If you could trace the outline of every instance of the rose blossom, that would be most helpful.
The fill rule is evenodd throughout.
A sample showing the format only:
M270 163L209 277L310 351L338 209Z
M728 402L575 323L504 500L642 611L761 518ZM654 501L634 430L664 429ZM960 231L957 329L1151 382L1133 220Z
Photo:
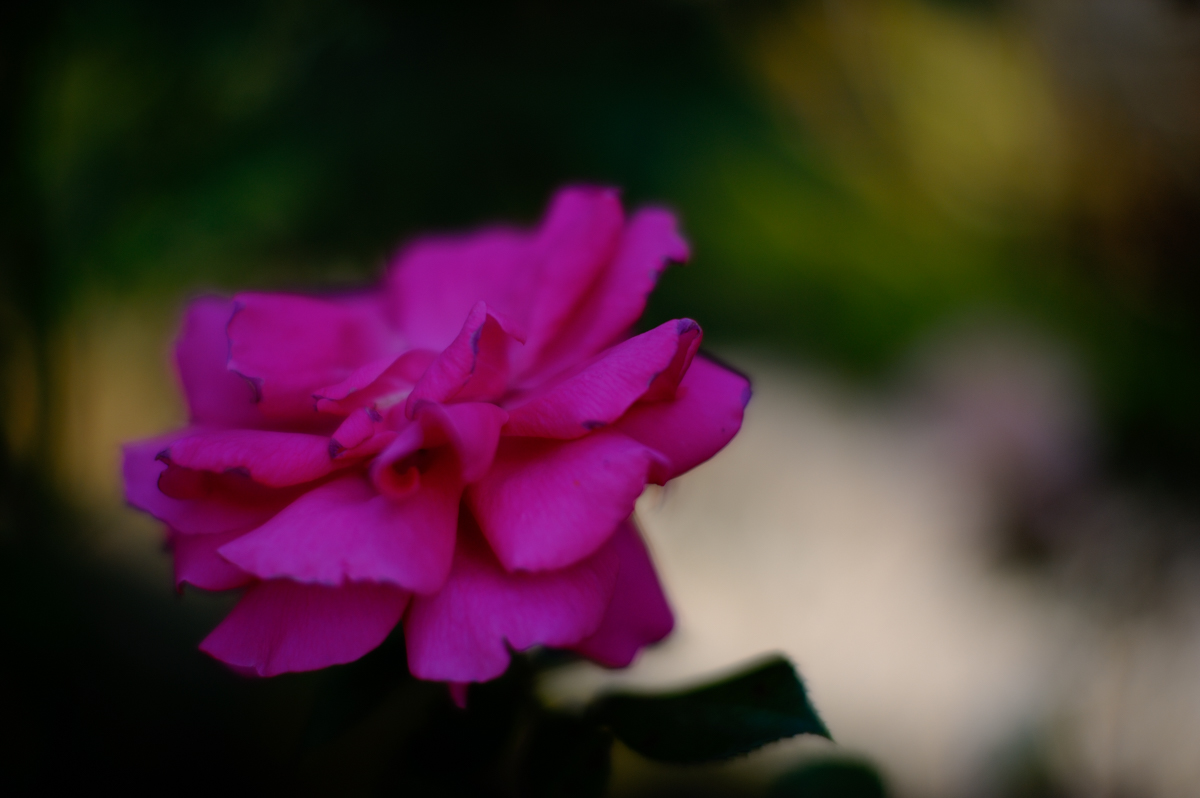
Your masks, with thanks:
M129 503L166 522L178 582L208 590L245 589L240 601L200 648L237 669L265 676L353 661L377 646L403 620L410 670L419 678L459 683L488 680L505 672L511 651L538 645L573 649L607 666L626 666L641 647L665 637L674 623L643 542L630 518L635 501L649 481L660 485L711 457L737 433L750 390L746 379L697 354L702 330L690 319L671 321L639 335L629 336L663 267L689 256L671 213L651 207L625 218L615 190L581 187L560 190L541 225L533 232L494 226L462 237L423 238L401 251L379 290L336 298L254 293L196 300L188 309L175 354L192 421L186 429L126 446L124 472Z

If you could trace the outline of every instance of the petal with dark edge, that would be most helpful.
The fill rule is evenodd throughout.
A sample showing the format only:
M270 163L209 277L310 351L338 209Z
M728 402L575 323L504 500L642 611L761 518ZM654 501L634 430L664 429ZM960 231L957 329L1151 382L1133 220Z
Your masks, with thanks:
M330 474L343 463L333 461L328 437L300 433L251 430L215 430L195 433L176 440L160 452L159 457L165 462L186 468L220 473L238 471L261 485L280 487L308 482Z
M175 346L175 358L192 423L224 427L256 427L265 422L257 406L254 388L246 379L227 369L230 347L226 329L234 311L234 304L229 300L213 297L202 297L191 302L185 314L180 334Z
M196 483L189 492L176 492L175 497L163 492L160 485L169 467L157 458L163 449L179 438L193 434L195 430L182 430L174 434L128 444L123 447L123 472L126 498L129 503L159 519L181 534L212 534L252 528L264 522L293 500L297 494L294 489L273 489L258 485L238 475L196 474L191 475Z
M396 625L409 601L409 593L391 586L367 583L349 583L336 588L318 585L305 585L286 580L253 583L230 613L200 645L201 650L242 671L264 676L273 676L281 673L313 670L356 660L378 646Z
M684 473L710 458L724 447L740 429L745 408L751 396L751 387L748 379L701 356L695 358L679 385L674 400L636 404L612 427L663 454L671 463L664 473L654 475L655 481L660 483Z
M248 379L258 390L259 409L267 418L295 423L323 423L323 417L317 412L312 393L325 386L332 386L350 377L357 369L390 356L394 357L405 348L398 332L390 326L381 300L371 295L326 299L293 295L248 293L235 296L235 311L228 325L229 368Z
M405 409L411 419L418 403L431 402L490 400L498 398L505 392L509 379L509 345L520 340L520 335L514 331L510 324L498 316L483 302L478 302L470 312L459 334L449 346L436 357L408 396Z

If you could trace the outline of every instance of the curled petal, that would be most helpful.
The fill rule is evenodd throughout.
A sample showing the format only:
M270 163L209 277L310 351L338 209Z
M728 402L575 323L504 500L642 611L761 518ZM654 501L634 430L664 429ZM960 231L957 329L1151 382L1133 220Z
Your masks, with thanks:
M371 297L346 297L334 300L290 295L248 293L235 297L235 312L228 324L229 368L248 379L258 392L260 412L270 419L300 423L324 423L316 411L312 393L323 387L334 385L350 377L358 369L398 353L404 348L398 334L391 328L381 302Z
M694 321L683 319L669 322L643 334L629 339L611 348L585 369L511 410L505 433L511 435L567 439L577 438L617 420L639 399L652 400L672 396L701 341L701 330Z
M485 475L492 465L500 438L501 429L508 419L508 413L494 404L470 402L447 405L425 403L418 406L415 417L424 430L425 446L436 446L448 443L453 449L459 462L463 481L469 483L476 481Z
M159 459L170 464L192 469L219 473L237 472L262 485L276 487L294 485L314 480L330 474L338 464L332 460L329 437L299 433L247 430L218 430L193 434L175 441L159 453Z
M422 476L418 487L400 500L378 494L366 478L357 474L336 479L305 494L261 527L219 549L221 555L239 567L263 579L286 578L299 582L339 586L348 580L388 583L419 593L432 592L441 587L451 566L462 486L451 458L440 458Z
M474 530L464 525L449 580L436 595L416 597L404 623L410 671L419 678L453 682L485 681L501 675L509 663L509 648L520 651L537 644L560 647L571 646L594 632L600 623L617 579L618 556L613 546L605 546L590 557L568 568L535 574L506 572Z
M624 667L629 665L641 649L664 638L673 628L674 620L646 547L635 526L627 520L614 533L611 544L618 553L620 564L615 590L600 627L591 635L573 647L575 651L607 667Z
M368 406L381 397L410 388L416 384L429 366L437 358L437 353L430 350L418 349L407 351L397 357L379 359L359 368L343 381L314 391L317 409L322 412L344 414Z
M335 457L346 450L358 447L379 433L385 431L383 425L384 417L372 407L360 407L349 414L331 437L329 445L329 450L331 457Z
M408 397L405 410L411 419L419 402L433 402L487 400L497 398L504 393L508 382L508 352L511 342L520 340L509 325L488 308L484 302L479 302L472 309L458 336L431 364Z
M181 534L212 534L252 528L267 520L296 497L296 490L267 488L237 475L197 474L184 474L187 485L173 491L168 479L168 464L156 459L161 450L179 438L193 434L195 430L183 430L175 434L127 444L123 449L123 472L126 498L131 505L151 514ZM170 493L165 493L161 487L167 487Z
M231 563L217 553L217 549L245 534L241 529L230 532L212 534L170 535L170 546L173 552L175 584L178 590L185 582L201 589L219 591L240 587L254 581L254 577Z
M409 600L407 592L391 586L366 583L350 583L336 588L317 585L303 585L284 579L252 584L230 613L200 645L201 650L238 669L264 676L317 669L358 659L379 645L398 622Z
M224 427L257 427L265 423L257 405L254 387L242 377L228 369L230 343L225 330L235 310L231 301L215 297L202 297L190 303L184 317L182 329L175 348L175 359L192 422L196 424Z
M491 471L467 489L467 501L489 543L505 569L538 571L566 567L597 550L622 520L627 519L651 472L662 460L656 452L619 433L603 430L573 441L554 441L530 438L502 437Z
M687 471L712 457L730 441L740 428L745 408L751 396L751 387L748 379L701 356L695 359L680 383L673 400L636 405L615 424L613 428L663 454L671 464L662 473L651 475L660 484Z

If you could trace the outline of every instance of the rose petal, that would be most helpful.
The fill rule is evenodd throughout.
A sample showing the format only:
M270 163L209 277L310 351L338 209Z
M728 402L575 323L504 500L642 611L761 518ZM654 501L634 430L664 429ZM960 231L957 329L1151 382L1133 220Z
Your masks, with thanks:
M636 212L625 226L616 256L600 276L563 327L559 335L543 349L539 375L556 374L612 345L625 335L641 316L648 297L669 262L685 262L689 257L689 247L678 231L674 213L658 208L645 208Z
M613 428L665 455L671 464L664 473L652 475L655 481L660 483L683 473L709 459L727 444L740 428L745 408L751 396L751 387L748 379L700 356L695 359L680 383L674 400L634 405L616 424Z
M173 555L176 588L180 588L184 582L205 590L219 591L240 587L254 581L251 575L228 561L217 553L217 549L243 535L245 530L235 530L228 533L191 535L171 534L170 545Z
M631 663L641 648L663 639L674 627L674 619L658 579L648 551L635 526L626 520L613 535L611 544L619 554L620 566L613 596L600 627L590 636L574 646L573 650L607 667L625 667Z
M488 400L500 397L507 387L509 374L508 353L511 342L520 340L519 335L513 332L511 325L489 309L485 302L479 302L472 309L458 336L431 364L409 395L406 404L406 413L411 419L418 403L426 401L443 402L454 399L461 401Z
M328 450L331 457L336 457L346 450L359 446L383 430L383 417L372 407L360 407L349 414L333 434L328 445Z
M463 481L469 483L476 481L485 475L493 464L502 428L508 419L507 412L493 404L472 402L447 405L428 403L420 405L417 409L416 419L425 431L424 446L436 446L445 443L451 446L459 462Z
M262 526L220 549L220 554L239 567L263 579L286 577L299 582L337 586L347 580L390 583L415 592L433 592L441 587L451 566L462 486L451 458L440 458L421 476L419 487L401 500L379 495L363 475L344 476L312 490Z
M366 583L350 583L336 588L318 585L302 585L285 579L253 584L227 617L200 645L201 650L232 666L264 676L317 669L358 659L379 645L398 622L409 600L408 593L391 586Z
M188 306L175 349L175 359L192 422L196 424L226 427L255 427L263 425L264 420L256 404L254 388L246 379L228 369L229 343L226 328L235 309L231 301L215 297L204 297L195 300Z
M236 310L227 328L230 344L229 367L257 385L260 412L272 419L322 424L312 396L317 389L339 383L364 366L390 356L395 357L404 347L398 333L391 328L380 300L372 296L325 299L290 295L248 293L235 296Z
M268 488L251 484L248 489L232 490L225 483L233 480L209 479L198 490L183 498L175 498L162 492L158 484L168 468L167 464L156 459L158 454L177 439L193 434L196 430L186 429L169 435L127 444L123 448L123 471L126 499L133 506L149 513L182 534L211 534L251 528L264 522L295 498L295 491Z
M613 546L605 546L588 558L568 568L535 574L506 572L465 518L451 574L442 590L433 595L416 597L404 623L410 671L418 678L454 682L484 681L501 675L509 665L509 648L520 651L538 644L561 647L573 645L594 632L599 625L616 583L619 558Z
M527 328L528 336L525 348L515 355L518 372L535 371L544 351L560 339L563 328L576 312L577 307L618 251L625 220L617 190L576 185L560 190L553 198L533 245L537 275Z
M573 441L552 441L530 438L502 438L491 471L466 491L467 501L501 563L509 570L540 570L560 568L575 563L598 549L621 521L629 517L651 469L659 463L660 455L627 437L606 429Z
M358 369L343 381L314 391L317 409L322 412L344 414L371 404L381 397L410 388L417 382L438 354L430 350L418 349L407 351L394 358L385 358L374 361Z
M159 458L168 463L192 469L216 472L239 471L261 485L280 487L311 481L330 474L339 464L331 459L330 439L322 436L299 433L252 430L218 430L197 433L178 439L160 452Z
M527 319L531 292L536 275L529 267L532 236L528 233L502 228L491 228L470 235L422 238L405 248L390 269L387 289L394 313L412 346L440 351L446 348L461 330L461 322L479 301L486 301L488 305L519 324Z
M669 322L614 346L585 369L509 411L510 417L504 431L508 435L569 439L581 437L591 431L614 422L639 399L673 395L676 386L700 343L701 331L694 321L685 319Z

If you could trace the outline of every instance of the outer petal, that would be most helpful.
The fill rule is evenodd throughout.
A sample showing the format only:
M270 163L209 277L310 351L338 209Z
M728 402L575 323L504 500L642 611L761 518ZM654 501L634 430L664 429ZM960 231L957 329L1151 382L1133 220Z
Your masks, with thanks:
M654 474L655 481L663 482L687 471L710 458L728 443L741 427L745 407L751 396L750 380L700 356L695 359L680 383L674 400L634 405L613 427L617 430L665 455L671 465L662 475Z
M462 486L451 458L441 458L421 478L419 487L401 500L379 495L363 475L344 476L310 491L258 529L221 548L219 553L231 562L262 579L285 577L300 582L337 586L348 580L390 583L415 592L433 592L441 587L451 566Z
M535 574L506 574L485 544L471 528L463 528L451 575L443 589L435 595L416 597L404 623L410 671L419 678L455 682L485 681L501 675L509 663L509 647L519 651L538 644L561 647L572 645L593 632L600 623L617 579L618 557L613 546L605 546L590 557L566 569Z
M201 481L191 493L171 496L162 492L158 484L169 466L155 458L161 451L179 437L192 434L193 430L183 430L173 434L128 444L123 449L123 470L126 498L131 505L149 513L182 534L211 534L251 528L264 522L295 498L295 491L271 489L251 484L234 489L228 483L234 480L214 475Z
M275 420L320 423L312 395L317 389L335 384L351 376L359 368L389 356L394 357L405 347L387 320L382 303L372 296L342 298L334 300L279 294L248 294L235 297L236 310L227 328L230 345L229 368L249 379L257 388L261 413Z
M185 582L202 589L216 591L226 590L243 586L254 581L254 577L231 563L217 553L219 547L241 536L245 531L236 531L206 535L171 535L170 544L173 554L175 582L178 589Z
M600 627L592 635L573 647L574 650L607 667L625 667L631 663L640 649L664 638L673 628L674 620L645 545L633 523L625 521L614 534L611 545L619 552L620 564L615 590Z
M167 463L187 468L221 473L237 470L259 484L275 487L294 485L314 480L330 474L338 464L333 461L330 449L330 438L310 434L251 430L218 430L198 433L176 440L158 454Z
M650 331L616 345L585 369L511 410L505 434L565 439L577 438L617 420L640 398L646 397L648 392L671 396L701 341L701 330L694 321L684 319L665 323Z
M647 300L661 273L671 261L682 262L689 258L689 247L677 229L676 219L670 211L658 208L645 208L636 212L625 226L617 253L610 266L605 269L565 325L557 338L546 346L543 352L541 373L551 375L558 373L608 347L625 335L641 316Z
M443 402L455 399L462 401L497 399L506 390L509 375L508 354L510 343L519 339L508 322L501 319L481 301L471 310L458 336L429 366L408 397L405 410L412 419L416 405L421 402Z
M377 647L398 622L409 600L408 593L390 586L365 583L350 583L337 588L315 585L302 585L285 579L252 584L229 615L200 645L201 650L234 667L268 677L286 672L313 670L355 660Z
M643 490L651 469L660 466L657 453L623 435L603 429L579 440L562 442L528 438L502 438L492 468L485 477L467 489L467 501L495 553L506 569L535 571L565 567L595 552L608 538L617 525L631 514L634 502Z
M193 423L227 427L255 427L263 425L264 420L256 404L254 388L247 380L228 369L229 343L226 328L235 309L231 301L215 297L203 297L193 301L187 309L175 351L175 357L180 379Z

